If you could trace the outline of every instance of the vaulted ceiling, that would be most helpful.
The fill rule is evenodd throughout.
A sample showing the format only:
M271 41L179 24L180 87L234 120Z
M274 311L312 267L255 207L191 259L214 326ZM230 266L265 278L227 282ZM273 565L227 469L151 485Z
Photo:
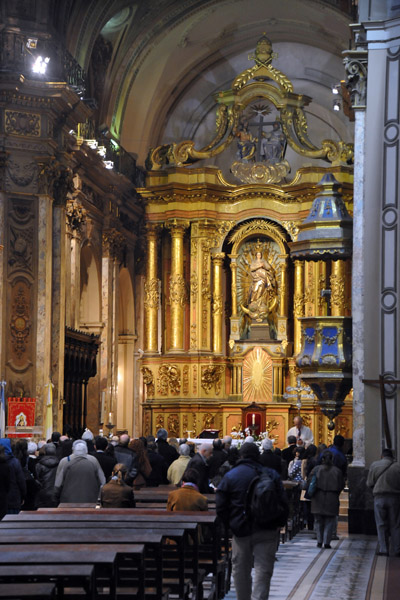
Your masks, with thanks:
M245 60L264 31L274 44L287 44L286 61L290 68L290 44L296 54L301 46L307 47L308 73L313 71L312 57L322 53L315 69L321 84L328 87L331 76L340 76L341 53L349 44L351 18L347 11L352 2L343 1L344 10L340 10L331 2L319 0L197 0L101 0L81 1L70 1L64 11L66 43L70 52L86 70L92 71L94 86L101 90L99 122L108 126L113 136L120 139L125 149L137 156L139 164L143 164L149 148L161 143L165 137L169 119L188 95L188 91L203 83L203 94L209 94L233 79L234 64L239 56ZM327 65L325 76L321 56ZM94 54L97 61L97 69L93 66ZM198 97L198 103L204 102L204 97Z

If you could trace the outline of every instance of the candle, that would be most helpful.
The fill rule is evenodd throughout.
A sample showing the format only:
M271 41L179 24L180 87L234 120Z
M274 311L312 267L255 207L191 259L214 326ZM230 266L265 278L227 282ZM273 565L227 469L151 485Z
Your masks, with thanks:
M112 423L112 412L109 412L109 423Z
M253 412L252 417L252 425L255 425L255 415Z

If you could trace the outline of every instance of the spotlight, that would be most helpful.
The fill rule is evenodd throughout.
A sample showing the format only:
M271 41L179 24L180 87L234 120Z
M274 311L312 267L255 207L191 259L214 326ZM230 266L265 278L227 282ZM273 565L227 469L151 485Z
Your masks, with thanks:
M333 85L331 89L332 89L332 94L336 95L340 93L339 92L338 85Z
M106 147L104 146L98 146L97 151L98 154L103 158L105 158L106 154Z
M33 64L32 68L32 72L40 74L45 74L49 61L50 63L50 58L48 57L42 58L42 56L38 56Z
M26 47L29 49L35 49L37 48L37 44L38 40L37 38L28 38L26 42Z
M114 162L112 161L103 161L106 169L113 169L114 167Z
M339 111L341 110L341 105L339 101L340 100L336 100L333 104L333 110L338 112Z

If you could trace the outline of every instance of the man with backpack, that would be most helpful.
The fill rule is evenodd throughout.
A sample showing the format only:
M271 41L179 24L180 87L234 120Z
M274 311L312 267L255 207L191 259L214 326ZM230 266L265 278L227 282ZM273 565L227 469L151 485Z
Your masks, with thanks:
M216 495L216 507L218 516L232 532L232 568L237 600L268 600L270 585L279 538L279 528L286 523L288 512L288 504L280 476L273 470L260 464L258 446L253 443L244 443L239 452L240 459L232 469L224 475L218 487ZM250 574L254 563L254 582Z

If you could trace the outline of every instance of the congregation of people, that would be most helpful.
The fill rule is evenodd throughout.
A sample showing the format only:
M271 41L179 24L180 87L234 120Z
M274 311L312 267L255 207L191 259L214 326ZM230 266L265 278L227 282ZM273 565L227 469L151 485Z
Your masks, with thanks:
M294 486L301 491L300 510L302 526L312 530L319 548L331 549L331 539L336 539L340 495L346 484L347 460L343 451L345 440L342 435L336 435L331 446L315 445L312 431L303 425L301 417L294 417L294 427L288 431L287 446L281 451L268 436L258 445L249 434L240 445L233 444L231 436L195 444L185 439L168 438L166 429L159 429L155 435L133 439L126 433L109 439L94 435L87 428L79 439L74 440L55 431L49 439L37 443L21 439L0 438L0 520L6 514L72 503L89 503L106 508L135 508L135 493L144 488L171 485L166 510L208 511L207 494L215 494L216 513L232 534L232 571L238 600L247 600L249 587L253 587L252 600L265 600L268 596L280 531L290 517L287 491ZM367 484L374 490L379 541L382 555L389 552L389 535L391 535L395 553L400 553L400 524L399 520L400 470L392 455L386 451L381 461L373 464ZM261 527L246 514L247 493L253 479L266 473L272 482L282 509L280 516ZM396 514L388 525L385 520L385 510ZM250 577L254 567L253 584Z

